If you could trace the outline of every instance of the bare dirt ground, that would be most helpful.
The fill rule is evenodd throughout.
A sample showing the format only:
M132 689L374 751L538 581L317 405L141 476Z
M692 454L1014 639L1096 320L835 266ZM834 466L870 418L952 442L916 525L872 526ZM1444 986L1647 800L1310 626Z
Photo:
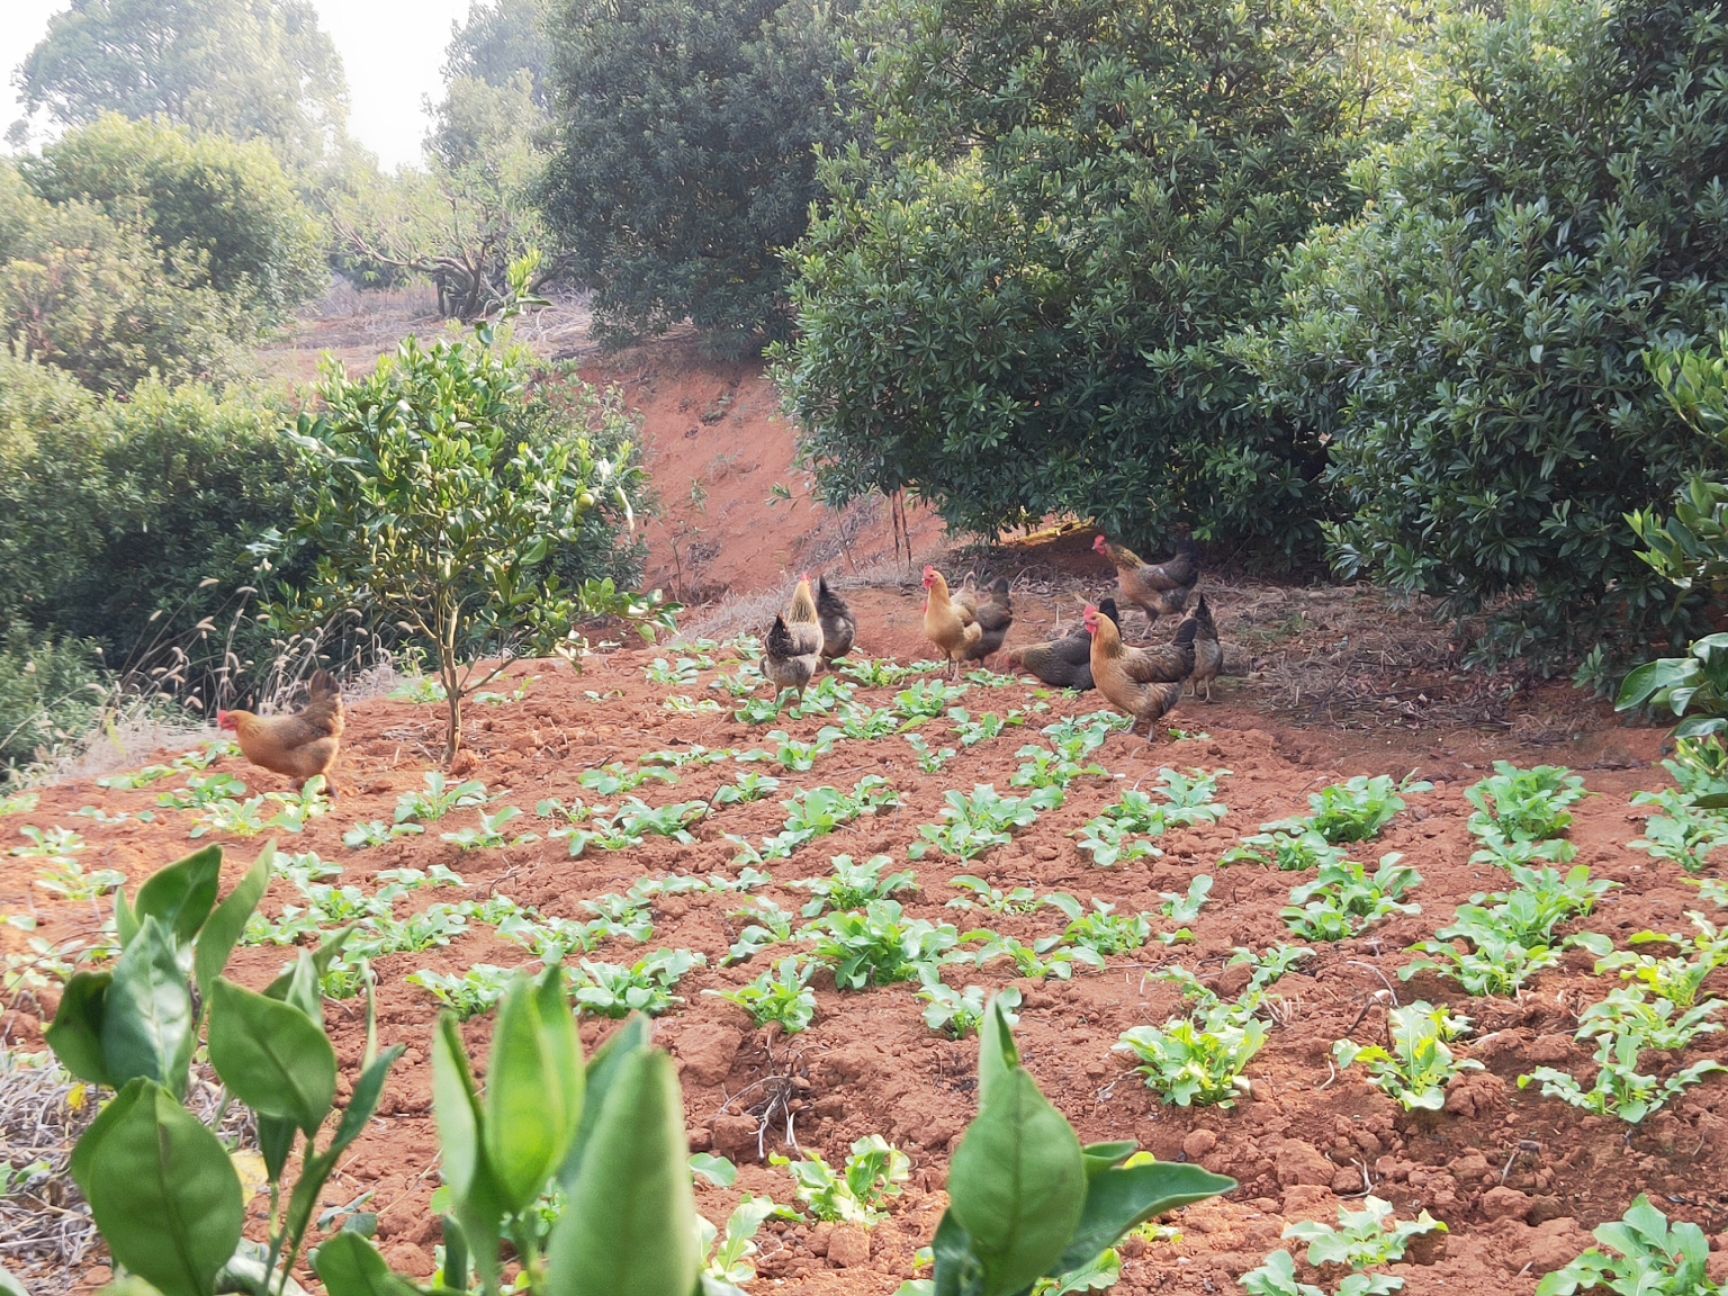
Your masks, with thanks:
M1588 1055L1571 1037L1577 1011L1612 986L1577 952L1511 999L1472 999L1433 976L1398 982L1407 944L1432 934L1470 895L1503 885L1495 869L1471 864L1463 792L1496 759L1571 764L1588 782L1570 837L1595 875L1622 884L1582 926L1623 941L1641 929L1680 930L1700 898L1674 867L1626 848L1641 822L1627 802L1635 791L1661 785L1658 731L1621 728L1605 715L1546 717L1536 743L1510 721L1470 729L1415 720L1343 729L1275 716L1267 666L1284 647L1257 654L1231 639L1249 674L1226 682L1216 703L1184 702L1171 722L1198 736L1155 746L1117 734L1098 755L1109 775L1075 782L1065 805L978 861L907 857L920 825L936 821L947 789L1007 782L1042 724L1099 709L1098 696L1048 698L1049 711L969 749L936 775L921 774L902 739L842 741L807 774L783 772L775 798L713 812L688 847L652 838L638 849L570 858L560 840L465 852L439 832L474 826L476 811L459 811L422 835L363 850L343 846L345 829L390 817L399 794L419 787L436 743L437 707L379 700L353 706L341 771L350 793L283 847L341 865L339 884L375 894L380 870L446 864L470 889L414 892L397 910L505 894L548 915L585 919L582 903L657 876L737 874L729 833L758 838L778 829L793 790L885 776L903 799L770 866L774 882L757 893L795 911L809 897L789 884L828 874L831 856L886 854L919 879L908 914L1035 939L1062 927L1053 910L1026 916L955 912L950 877L964 873L1142 913L1205 872L1217 883L1187 945L1153 944L1067 982L1013 979L1007 964L949 969L950 983L1023 989L1020 1043L1035 1077L1088 1141L1133 1137L1161 1158L1191 1160L1240 1180L1238 1192L1184 1212L1177 1240L1130 1246L1120 1292L1228 1293L1294 1220L1324 1218L1368 1191L1446 1221L1452 1234L1396 1270L1414 1296L1471 1289L1526 1294L1642 1190L1721 1240L1728 1216L1728 1081L1708 1081L1638 1128L1587 1116L1513 1082L1539 1063L1589 1074ZM680 1060L692 1147L726 1152L744 1167L736 1191L701 1188L699 1206L719 1222L742 1191L791 1199L791 1180L757 1160L759 1121L741 1112L787 1076L808 1081L794 1136L837 1164L854 1138L880 1132L914 1157L913 1185L871 1237L868 1261L841 1269L822 1226L770 1225L756 1289L808 1296L886 1296L907 1276L941 1213L946 1159L974 1109L975 1040L952 1042L926 1029L911 985L844 993L819 973L815 1025L791 1039L753 1030L745 1013L702 992L749 981L778 950L738 967L718 967L743 923L735 893L660 897L648 945L609 940L590 957L626 964L653 949L694 949L709 960L677 986L683 1003L657 1023L657 1038ZM1111 1049L1121 1032L1177 1012L1177 990L1146 973L1176 963L1234 993L1243 970L1225 968L1232 950L1289 940L1278 911L1301 876L1217 862L1260 822L1302 812L1307 794L1351 774L1413 772L1435 781L1359 858L1397 851L1421 872L1420 911L1330 946L1279 985L1287 1016L1248 1071L1254 1096L1233 1111L1166 1107ZM668 748L764 748L767 725L666 709L670 693L705 698L726 661L673 688L646 680L652 650L594 658L582 675L554 663L520 663L523 699L478 709L464 776L484 781L495 806L584 797L581 772ZM478 922L449 946L380 960L381 1034L407 1046L375 1123L324 1196L333 1207L370 1191L384 1251L406 1273L429 1275L438 1231L427 1205L437 1177L427 1049L438 1005L405 979L421 968L458 974L478 964L534 966L522 947ZM1340 1076L1328 1057L1334 1039L1377 1037L1390 990L1464 1011L1476 1024L1460 1051L1487 1069L1454 1083L1445 1112L1407 1115L1354 1070ZM36 808L2 825L12 842L21 827L75 826L90 845L86 865L121 869L134 884L187 850L194 812L156 809L157 795L185 778L130 792L73 784L45 789ZM1218 795L1230 808L1222 823L1167 833L1160 858L1106 871L1076 849L1074 830L1163 767L1231 770ZM32 861L0 861L0 908L34 914L51 943L92 936L99 906L56 901L36 885ZM857 591L862 649L876 656L920 656L917 599L892 587ZM637 793L655 805L706 798L745 767L729 763L697 768ZM1026 712L1041 700L1032 686L970 687L961 703L975 714ZM351 1076L364 1043L360 1005L352 1000L329 1005L340 1057ZM1022 595L1019 621L1029 638L1073 613L1072 590L1050 598ZM24 998L5 1017L11 1047L38 1049L45 1005ZM277 973L285 950L242 949L237 975L259 985ZM156 821L103 824L77 814L92 804L113 815L155 809ZM280 877L263 905L269 915L305 901ZM216 766L266 791L281 783L230 758ZM492 1023L484 1014L463 1027L474 1056L483 1059ZM226 870L238 875L259 843L232 841ZM812 739L825 719L780 719L793 738ZM783 1121L761 1130L768 1151L790 1150ZM895 690L858 688L857 701L885 707ZM924 729L932 746L955 742L946 719ZM592 1049L614 1024L588 1020L582 1035Z

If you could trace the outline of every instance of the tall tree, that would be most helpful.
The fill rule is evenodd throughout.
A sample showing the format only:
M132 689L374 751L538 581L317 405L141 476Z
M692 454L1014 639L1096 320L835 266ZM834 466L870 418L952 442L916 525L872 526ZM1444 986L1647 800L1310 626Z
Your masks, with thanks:
M133 119L153 118L245 139L271 140L291 167L306 167L321 159L345 130L348 92L341 62L331 40L319 27L311 0L75 0L50 20L47 33L13 74L28 114L45 113L55 124L86 124L111 111ZM25 122L13 126L15 139L28 129Z
M1284 321L1240 342L1272 417L1296 420L1329 443L1330 480L1348 519L1330 533L1334 566L1345 576L1371 575L1400 590L1444 597L1459 614L1491 610L1490 631L1476 645L1477 656L1556 668L1598 643L1646 645L1660 623L1679 644L1698 629L1695 602L1680 598L1643 558L1627 512L1666 508L1691 471L1728 466L1721 446L1679 424L1644 361L1649 352L1712 341L1728 322L1728 18L1721 6L1671 0L1615 5L1592 0L1513 0L1503 6L1467 7L1441 26L1442 89L1423 104L1407 137L1358 173L1367 203L1359 219L1315 234L1292 262Z
M719 350L740 351L785 328L785 270L779 251L801 237L816 193L814 148L847 138L830 88L846 67L841 35L851 0L563 0L553 19L556 146L543 196L548 216L571 250L576 278L594 287L597 326L612 341L663 330L688 317Z
M470 77L500 88L508 86L521 71L530 74L535 102L545 108L549 101L550 46L549 27L552 0L472 0L466 22L452 24L452 38L447 50L444 77L448 85Z
M886 161L854 152L826 166L830 207L793 255L799 332L777 372L830 499L908 488L934 502L950 523L984 533L1058 513L1079 513L1153 544L1171 522L1187 519L1211 537L1313 546L1318 530L1297 526L1325 457L1322 444L1275 422L1243 416L1246 376L1217 352L1218 339L1276 306L1276 259L1320 216L1347 212L1346 167L1357 152L1372 81L1350 10L1299 0L887 0L871 12L881 28L860 78Z
M263 323L277 322L301 303L322 293L328 282L318 223L301 200L272 150L260 140L242 143L216 136L197 136L157 122L134 122L109 114L90 126L65 132L37 155L19 159L18 168L31 190L52 203L91 202L117 221L139 225L170 259L186 258L206 273L211 286Z

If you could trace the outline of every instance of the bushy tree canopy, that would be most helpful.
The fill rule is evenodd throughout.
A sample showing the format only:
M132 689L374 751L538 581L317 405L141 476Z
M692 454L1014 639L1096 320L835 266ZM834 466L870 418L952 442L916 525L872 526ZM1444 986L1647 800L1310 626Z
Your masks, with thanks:
M816 191L813 148L845 137L828 87L845 66L839 34L851 0L564 0L553 16L556 149L543 194L547 215L569 250L576 279L593 287L597 326L612 341L662 330L689 317L718 349L738 351L783 327L784 268L778 251L802 235Z
M1674 612L1671 595L1639 556L1627 512L1667 504L1688 473L1722 454L1676 419L1642 360L1647 349L1712 336L1728 317L1728 26L1722 9L1677 1L1611 6L1592 0L1516 0L1498 17L1476 12L1451 19L1441 32L1442 93L1420 113L1409 137L1359 172L1368 207L1361 219L1316 236L1297 258L1289 280L1288 319L1241 348L1265 385L1266 409L1332 441L1330 474L1349 519L1331 531L1335 565L1345 574L1371 573L1400 588L1448 596L1460 611L1494 605L1500 631L1481 647L1490 655L1542 660L1607 636L1638 633L1651 617ZM1683 634L1686 607L1670 623Z
M308 167L323 156L345 129L347 89L342 65L309 0L76 0L51 18L46 36L28 54L15 75L27 113L45 112L52 121L64 125L88 124L109 111L133 119L159 118L203 131L272 141L291 167Z
M159 123L131 122L111 113L50 143L39 155L22 158L18 167L29 189L52 203L92 203L113 219L141 228L170 256L203 265L211 285L235 303L273 321L323 290L327 277L322 264L321 231L268 146L188 133Z
M61 369L95 392L123 392L154 371L174 379L227 373L233 367L235 337L248 331L242 311L213 288L200 258L179 254L167 256L142 228L110 219L100 208L83 201L53 204L31 192L14 169L0 162L0 323L9 345L26 358Z
M1277 299L1270 265L1320 217L1341 215L1369 91L1364 34L1342 24L1336 9L1304 0L968 0L891 0L876 12L881 31L861 79L887 161L856 151L826 168L828 210L795 251L798 338L783 354L777 375L831 498L906 487L931 500L951 523L984 533L1063 511L1096 516L1109 528L1142 538L1185 516L1211 535L1301 543L1324 447L1290 423L1243 415L1249 379L1216 345L1233 330L1263 319Z

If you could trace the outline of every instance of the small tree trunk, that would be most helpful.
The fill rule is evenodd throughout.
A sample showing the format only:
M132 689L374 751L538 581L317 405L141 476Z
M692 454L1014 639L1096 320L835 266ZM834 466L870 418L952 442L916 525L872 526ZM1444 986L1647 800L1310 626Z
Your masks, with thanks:
M461 694L453 679L446 681L448 718L444 762L447 768L453 764L461 745Z

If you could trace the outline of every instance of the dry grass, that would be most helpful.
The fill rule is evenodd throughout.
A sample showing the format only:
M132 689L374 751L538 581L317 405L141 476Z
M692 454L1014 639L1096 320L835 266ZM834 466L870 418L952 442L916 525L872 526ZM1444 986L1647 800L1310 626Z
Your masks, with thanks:
M76 1286L78 1269L97 1241L96 1227L68 1172L72 1144L97 1113L94 1100L73 1111L69 1101L78 1083L45 1054L25 1055L0 1048L0 1141L5 1147L4 1161L26 1176L9 1191L0 1195L0 1264L15 1269L30 1268L43 1275L32 1287L33 1296L59 1296Z
M0 1164L31 1171L8 1192L0 1193L0 1266L33 1271L31 1296L59 1296L80 1286L80 1269L99 1241L96 1226L68 1170L73 1146L98 1112L97 1094L70 1076L47 1053L23 1054L0 1045ZM256 1129L250 1113L240 1104L227 1102L223 1086L207 1068L194 1068L186 1104L194 1116L217 1131L230 1146L256 1147Z

